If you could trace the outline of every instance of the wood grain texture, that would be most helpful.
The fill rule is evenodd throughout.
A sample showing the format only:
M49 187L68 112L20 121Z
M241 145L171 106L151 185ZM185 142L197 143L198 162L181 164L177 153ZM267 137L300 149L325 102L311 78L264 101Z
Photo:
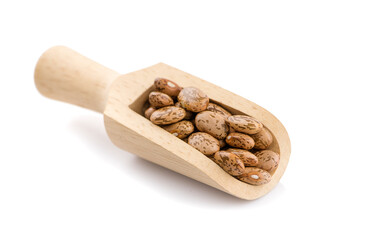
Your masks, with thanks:
M102 113L104 110L109 91L108 90L112 83L120 74L95 62L66 47L60 46L56 46L47 50L40 58L35 69L35 84L40 93L50 98L70 103Z
M290 142L287 132L279 120L270 113L255 103L199 78L162 63L157 64L147 68L120 76L116 73L101 66L91 65L98 76L87 75L83 78L74 73L84 74L79 70L82 66L81 61L85 62L89 59L78 57L74 62L75 67L64 68L58 65L60 60L64 62L63 55L57 60L53 57L55 53L50 52L51 57L41 57L42 62L38 63L35 77L38 88L42 94L52 98L72 103L98 111L104 106L104 121L107 132L112 142L120 148L135 154L145 159L240 198L250 200L263 196L276 186L283 174L287 166L290 154ZM183 141L172 135L160 127L153 124L142 115L142 108L152 88L154 79L158 77L167 78L177 83L183 87L194 86L204 91L214 103L218 103L235 114L246 114L254 117L263 123L272 133L274 141L270 149L280 154L280 163L269 183L259 186L250 185L240 181L228 174L210 159ZM88 92L82 93L82 86L88 87L92 83L99 83ZM66 48L57 47L55 50L64 52ZM43 65L49 66L53 70L37 70L47 68ZM73 80L86 82L81 84L72 82ZM56 71L63 79L56 80L60 76L55 76ZM59 70L55 71L56 64ZM51 61L55 63L51 67ZM98 79L99 75L104 79Z

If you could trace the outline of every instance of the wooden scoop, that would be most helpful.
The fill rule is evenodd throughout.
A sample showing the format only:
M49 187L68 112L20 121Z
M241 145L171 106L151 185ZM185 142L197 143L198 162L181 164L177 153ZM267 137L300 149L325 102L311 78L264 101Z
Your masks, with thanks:
M35 83L40 93L47 97L81 106L104 114L105 128L111 140L116 146L162 166L240 198L250 200L258 198L269 192L278 182L282 176L287 166L290 154L290 140L284 127L276 117L258 105L226 90L182 71L162 63L134 72L122 75L95 62L66 47L57 46L48 50L40 57L35 70ZM148 100L148 95L153 88L153 82L156 77L168 78L183 87L194 86L205 92L212 101L220 104L234 114L244 114L252 116L259 120L272 132L274 139L271 149L280 154L280 163L270 182L260 186L255 186L244 183L229 175L210 159L183 141L177 138L160 127L153 124L143 116L143 105Z

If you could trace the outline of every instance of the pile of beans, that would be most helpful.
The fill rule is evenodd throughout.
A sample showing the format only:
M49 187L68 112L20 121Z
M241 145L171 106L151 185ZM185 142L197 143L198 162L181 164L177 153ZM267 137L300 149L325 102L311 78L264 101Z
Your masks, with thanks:
M174 82L163 78L158 78L154 80L155 90L149 94L148 104L146 102L144 114L151 122L161 127L175 136L181 139L199 151L207 156L220 166L223 170L241 181L254 185L261 185L267 183L271 180L271 174L273 174L279 163L279 155L267 148L272 144L273 140L272 134L255 118L245 115L233 115L222 107L217 104L210 102L209 97L199 89L192 87L188 87L182 88Z

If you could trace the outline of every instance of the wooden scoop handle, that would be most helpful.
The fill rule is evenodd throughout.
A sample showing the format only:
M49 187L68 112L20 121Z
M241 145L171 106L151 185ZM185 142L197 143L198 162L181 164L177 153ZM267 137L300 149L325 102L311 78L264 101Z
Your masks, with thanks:
M40 93L47 97L66 102L90 109L98 112L103 113L106 103L108 95L108 90L112 83L120 74L95 62L64 46L56 46L47 50L39 59L35 69L35 73L34 77L36 86Z

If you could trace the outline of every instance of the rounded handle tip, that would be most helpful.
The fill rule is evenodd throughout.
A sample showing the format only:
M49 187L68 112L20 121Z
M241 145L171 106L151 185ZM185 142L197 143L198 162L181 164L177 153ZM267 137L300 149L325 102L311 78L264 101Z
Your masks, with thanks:
M43 95L50 98L70 103L99 112L103 112L105 107L109 88L111 84L120 74L95 62L68 48L63 46L55 46L43 53L36 64L34 76L36 86L39 92Z

